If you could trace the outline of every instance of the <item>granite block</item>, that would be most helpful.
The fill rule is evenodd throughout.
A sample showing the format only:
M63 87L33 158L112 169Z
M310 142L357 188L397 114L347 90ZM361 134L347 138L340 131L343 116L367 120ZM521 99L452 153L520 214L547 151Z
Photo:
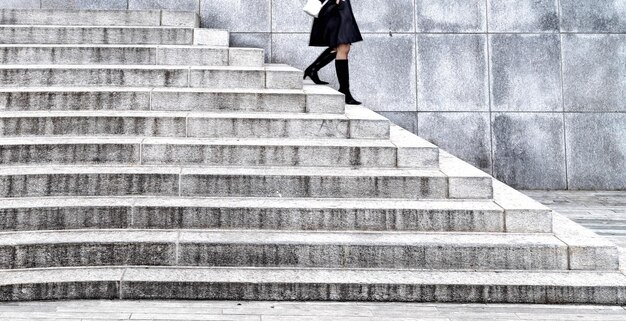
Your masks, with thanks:
M555 113L494 113L492 121L493 131L494 177L515 188L522 189L567 189L566 178L563 115Z
M562 36L563 42L563 90L565 111L582 112L592 111L605 112L626 112L626 62L626 35L597 35L567 34Z
M487 44L486 35L417 35L417 42L418 54L417 59L418 81L418 111L489 111L488 99Z
M489 32L507 32L511 33L522 32L559 32L558 0L488 0L489 24Z
M491 94L492 110L497 111L562 111L561 84L560 41L559 35L503 35L490 35L491 57Z
M570 32L593 33L622 33L626 32L626 1L622 0L560 0L561 8L561 15L562 31Z
M0 145L0 164L5 165L61 164L98 164L102 163L107 164L138 164L140 159L140 145L131 143L94 144L30 144L26 141L21 145Z
M0 110L150 110L150 91L120 91L110 90L92 91L86 90L82 91L44 90L38 91L6 91L0 92Z
M566 140L567 146L568 180L569 188L587 190L622 190L626 189L626 114L620 113L566 113L565 118Z
M489 113L456 113L442 112L438 113L428 112L418 112L419 127L419 136L426 139L445 150L478 168L488 173L491 173L492 162L491 151L491 130L490 126Z
M41 9L83 9L106 10L126 10L128 7L128 0L41 0Z
M486 0L416 0L415 4L416 6L415 10L417 17L416 23L418 32L440 32L444 33L465 32L482 32L486 31Z
M226 29L232 32L271 32L270 9L271 0L241 0L237 1L225 0L200 0L200 4L201 26L205 28L211 28ZM298 12L300 14L305 14Z
M161 11L161 26L175 26L196 28L200 28L200 19L199 15L195 12L179 11Z

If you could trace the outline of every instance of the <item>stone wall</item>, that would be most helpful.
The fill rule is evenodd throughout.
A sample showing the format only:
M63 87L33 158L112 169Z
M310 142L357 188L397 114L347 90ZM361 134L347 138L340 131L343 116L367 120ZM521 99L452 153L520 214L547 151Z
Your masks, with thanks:
M402 126L433 142L517 188L536 189L626 189L626 0L352 0L352 5L366 41L354 45L351 57L353 92L356 97ZM268 61L287 63L304 68L322 49L307 47L311 19L300 11L305 0L0 0L0 7L14 8L167 9L199 11L204 27L226 28L232 32L232 45L265 48ZM335 81L333 67L322 72L322 78Z

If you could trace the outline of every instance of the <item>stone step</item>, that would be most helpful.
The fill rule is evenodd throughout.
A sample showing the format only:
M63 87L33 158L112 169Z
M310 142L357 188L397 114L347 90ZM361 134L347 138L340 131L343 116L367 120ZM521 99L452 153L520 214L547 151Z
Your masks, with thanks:
M382 140L342 139L297 139L275 138L161 138L55 137L0 138L0 165L64 164L68 165L111 164L136 165L140 164L163 165L251 166L306 166L329 167L396 167L397 159L396 146L389 141Z
M88 26L174 26L199 27L199 16L195 12L155 10L72 10L50 9L0 9L0 25L75 25L79 26L83 25Z
M77 229L235 229L270 230L389 231L445 231L468 232L505 232L505 220L503 208L488 200L438 200L330 199L245 198L132 197L64 197L60 198L31 198L1 199L0 204L0 231L56 230Z
M414 199L443 199L448 197L448 177L438 170L430 169L352 168L292 167L194 167L137 165L133 166L84 166L40 165L38 166L12 166L0 167L0 197L75 196L115 196L134 195L157 196L266 197L323 198L391 198Z
M88 266L204 266L225 267L382 268L444 270L568 270L568 249L565 243L550 234L472 233L376 232L259 231L191 230L166 231L162 230L101 230L79 231L0 232L0 269L7 269Z
M54 110L140 110L167 111L223 111L313 113L330 113L343 114L345 110L344 96L337 91L325 86L304 86L302 90L272 89L245 89L171 88L83 87L40 87L0 88L0 110L10 110L14 111L37 110L43 111Z
M431 302L469 303L562 304L570 303L585 304L626 305L626 276L618 272L570 271L431 271L367 269L231 268L134 267L124 268L109 267L105 268L55 268L24 270L6 270L0 272L0 300L7 301L89 299L114 299L235 300L342 301Z
M389 120L376 117L368 113L352 112L347 115L335 114L235 112L190 112L170 111L166 112L144 111L121 111L103 110L101 111L5 111L0 114L0 137L59 136L112 136L133 137L137 136L198 137L217 138L221 137L254 138L370 138L389 139Z
M264 50L253 48L236 48L186 45L87 45L54 45L16 44L14 45L0 45L0 64L7 65L184 65L191 66L245 66L262 67L264 63Z
M263 67L229 66L194 66L190 67L178 66L148 65L13 65L0 65L0 87L32 87L45 86L70 87L74 86L87 87L93 86L150 87L195 87L216 89L227 88L235 88L302 89L302 71L291 67L276 65L267 65Z
M208 45L206 36L209 32L204 29L197 29L186 27L163 27L141 26L48 26L26 25L1 25L0 30L0 44L131 44L135 45L146 44L183 45L203 44ZM228 42L223 41L229 37L213 35L215 45L228 46Z

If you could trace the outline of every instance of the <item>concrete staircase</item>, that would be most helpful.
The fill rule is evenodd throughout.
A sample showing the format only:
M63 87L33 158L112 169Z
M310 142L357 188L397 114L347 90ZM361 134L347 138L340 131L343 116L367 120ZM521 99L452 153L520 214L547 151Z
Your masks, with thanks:
M99 299L155 299L346 300L626 304L626 278L619 270L618 250L614 245L365 108L344 106L342 94L328 87L302 83L302 71L283 65L264 64L262 49L228 48L228 31L199 29L195 13L158 11L1 10L0 15L0 223L0 300Z

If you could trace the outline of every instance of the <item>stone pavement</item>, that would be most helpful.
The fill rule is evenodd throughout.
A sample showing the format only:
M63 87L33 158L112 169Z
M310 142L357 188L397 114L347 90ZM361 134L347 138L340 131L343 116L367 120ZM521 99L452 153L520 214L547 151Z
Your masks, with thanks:
M402 321L431 320L605 320L626 320L626 307L608 306L478 304L436 304L432 303L416 304L391 303L293 302L244 302L161 301L69 301L67 302L40 302L0 303L0 320L56 320L102 320L248 320L267 321L316 320L366 321L379 320ZM525 193L582 224L612 239L623 247L626 247L626 192L527 191Z

